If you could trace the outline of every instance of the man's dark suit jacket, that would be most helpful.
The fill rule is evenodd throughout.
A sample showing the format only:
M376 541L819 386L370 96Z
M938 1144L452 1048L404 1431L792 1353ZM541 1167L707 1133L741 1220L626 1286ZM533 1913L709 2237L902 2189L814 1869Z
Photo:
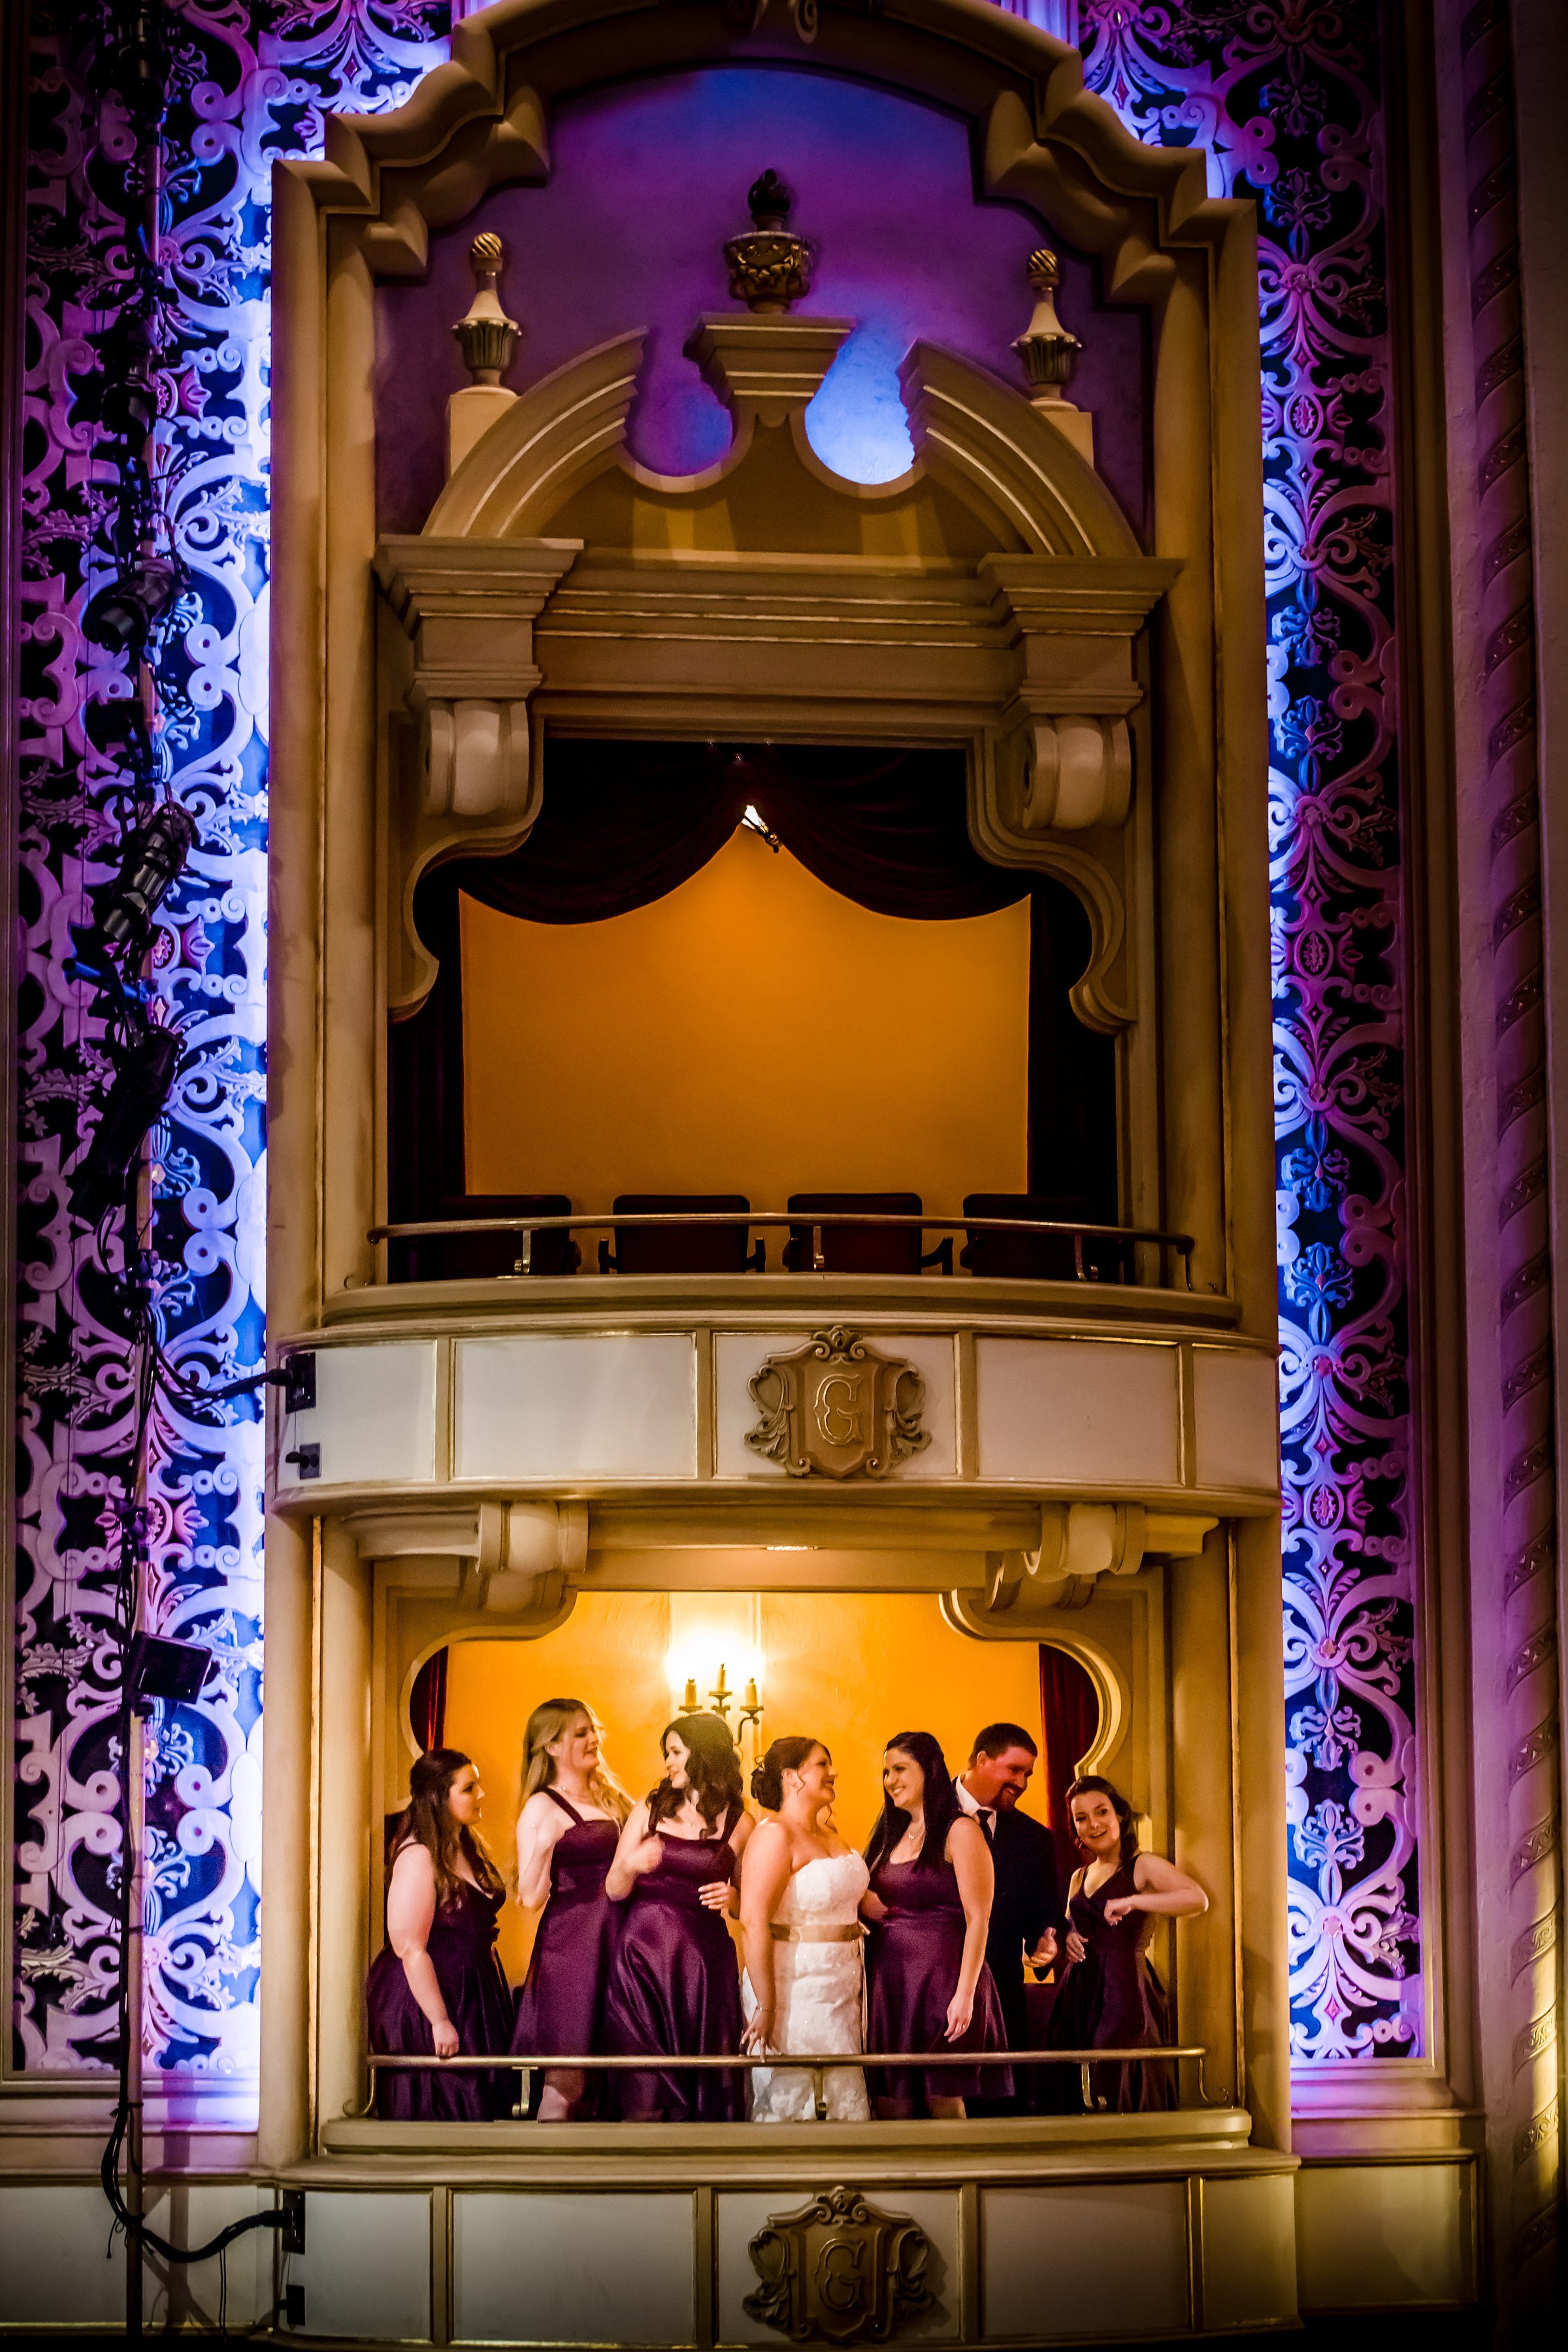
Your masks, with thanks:
M997 1812L992 1845L995 1886L987 1941L987 1960L1001 2000L1010 2047L1028 2047L1024 1990L1024 1950L1035 1948L1047 1929L1055 1927L1059 1939L1065 1932L1066 1922L1055 1841L1049 1830L1028 1815L1016 1811Z

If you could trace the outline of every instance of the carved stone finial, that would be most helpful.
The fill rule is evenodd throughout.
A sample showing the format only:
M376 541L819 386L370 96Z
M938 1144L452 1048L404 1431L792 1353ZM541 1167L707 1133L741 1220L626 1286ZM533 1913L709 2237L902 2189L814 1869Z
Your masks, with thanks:
M786 228L793 200L791 192L773 170L765 171L752 186L747 199L754 226L750 232L727 242L723 249L730 272L730 291L756 313L782 314L809 292L812 250L808 241Z
M466 365L477 384L498 386L513 356L521 328L502 309L496 285L505 258L502 239L493 232L481 232L474 240L468 255L477 289L468 311L452 329L460 342Z
M1055 290L1061 280L1057 254L1043 247L1031 255L1026 268L1027 278L1036 293L1036 306L1027 329L1011 346L1023 359L1033 404L1045 408L1070 406L1061 391L1071 376L1082 342L1061 325L1055 308Z

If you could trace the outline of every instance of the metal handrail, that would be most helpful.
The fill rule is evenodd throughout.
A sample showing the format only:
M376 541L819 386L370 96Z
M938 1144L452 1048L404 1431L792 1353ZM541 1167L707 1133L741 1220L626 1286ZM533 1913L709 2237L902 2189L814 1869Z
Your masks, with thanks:
M1096 2112L1090 2074L1092 2065L1158 2059L1196 2061L1198 2104L1206 2104L1202 2071L1207 2045L1159 2045L1041 2051L712 2054L652 2053L521 2058L513 2053L449 2057L368 2053L366 2062L371 2071L452 2070L494 2073L515 2072L521 2077L519 2098L511 2110L514 2120L525 2116L531 2095L531 2076L536 2072L672 2072L728 2070L803 2072L812 2074L816 2121L828 2121L825 2077L831 2072L870 2067L930 2068L1047 2064L1078 2064L1085 2110Z
M522 1238L517 1273L531 1273L531 1241L536 1233L678 1225L809 1229L812 1236L812 1272L826 1271L820 1240L825 1227L897 1226L954 1234L997 1232L1072 1237L1077 1280L1099 1280L1084 1265L1084 1240L1147 1243L1173 1249L1183 1260L1186 1289L1191 1290L1194 1236L1164 1230L1053 1221L854 1211L826 1212L671 1211L401 1222L373 1226L366 1235L371 1243L488 1233L515 1233Z

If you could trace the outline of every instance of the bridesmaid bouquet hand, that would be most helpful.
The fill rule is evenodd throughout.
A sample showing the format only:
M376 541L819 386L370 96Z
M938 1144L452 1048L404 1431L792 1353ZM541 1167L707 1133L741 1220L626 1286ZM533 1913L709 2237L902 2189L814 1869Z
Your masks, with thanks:
M950 2044L960 2041L969 2030L973 2020L973 2001L972 1995L965 1995L961 1991L955 1993L948 2007L944 2038Z
M434 2054L439 2059L452 2058L458 2054L460 2047L458 2034L448 2018L432 2026Z
M716 1880L703 1884L699 1890L699 1898L703 1906L712 1911L727 1912L731 1906L733 1889L731 1881Z

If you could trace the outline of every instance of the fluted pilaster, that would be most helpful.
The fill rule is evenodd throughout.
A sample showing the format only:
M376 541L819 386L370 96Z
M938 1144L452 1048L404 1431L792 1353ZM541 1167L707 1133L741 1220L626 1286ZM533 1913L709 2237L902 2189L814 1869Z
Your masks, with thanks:
M1460 24L1476 404L1495 1040L1502 1453L1497 1470L1502 1541L1499 1595L1503 1612L1509 1809L1510 2166L1493 2183L1510 2215L1512 2296L1529 2305L1549 2295L1557 2261L1562 2190L1557 2036L1561 1900L1552 1247L1531 492L1526 425L1511 43L1508 0L1480 0Z

